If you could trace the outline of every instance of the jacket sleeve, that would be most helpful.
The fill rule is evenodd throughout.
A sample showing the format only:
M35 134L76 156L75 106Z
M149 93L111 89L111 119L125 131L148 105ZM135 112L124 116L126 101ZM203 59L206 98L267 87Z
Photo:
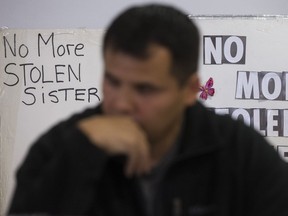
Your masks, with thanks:
M215 130L214 134L223 144L223 151L219 152L220 156L220 165L221 169L219 180L219 206L225 206L220 210L224 209L221 215L254 216L288 216L288 163L283 160L272 145L259 133L239 120L233 122L229 116L215 116L222 119L215 121L217 124L213 125Z
M243 211L243 215L260 216L272 216L270 215L284 216L288 216L288 164L283 160L280 157L273 146L267 142L268 141L255 131L243 126L239 129L238 137L237 152L239 153L237 157L241 165L238 164L238 170L242 170L237 174L243 185L242 188L244 192L243 201L245 203Z
M255 191L253 193L251 203L253 200L254 206L251 206L251 211L253 216L257 215L266 216L276 215L279 216L288 216L288 163L281 159L279 155L271 144L266 143L266 141L259 137L260 138L255 139L251 150L252 154L250 160L251 166L250 173L247 177L251 179L251 191Z
M9 214L45 213L52 214L84 214L91 206L97 192L97 183L100 179L108 157L102 150L91 144L87 137L74 126L66 123L61 123L39 139L30 149L24 162L19 169L17 173L17 184L10 207Z

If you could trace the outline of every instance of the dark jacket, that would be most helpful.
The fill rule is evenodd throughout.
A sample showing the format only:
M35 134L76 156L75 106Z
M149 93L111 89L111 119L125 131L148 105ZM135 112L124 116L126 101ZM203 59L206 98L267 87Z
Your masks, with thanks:
M204 108L200 103L186 110L185 125L182 131L181 139L176 157L169 166L156 193L155 216L282 216L288 216L288 168L287 163L283 162L273 148L256 132L241 122L232 120L227 116L219 116ZM63 122L54 127L40 138L31 148L24 162L17 173L17 186L10 208L9 214L24 213L44 213L63 215L140 216L145 215L144 201L137 180L133 178L127 179L123 174L124 157L110 157L104 152L93 145L89 141L74 125L78 120L94 115L101 114L101 105L95 109L90 109Z

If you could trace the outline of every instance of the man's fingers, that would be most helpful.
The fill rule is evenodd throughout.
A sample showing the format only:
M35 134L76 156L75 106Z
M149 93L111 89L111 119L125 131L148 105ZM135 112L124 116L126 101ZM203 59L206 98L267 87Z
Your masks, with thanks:
M136 175L140 176L141 175L146 174L151 170L150 155L148 144L144 142L134 145L133 147L129 152L128 154L128 158L125 170L125 173L127 177L132 177L130 176Z
M123 154L127 156L128 160L125 169L125 173L127 177L134 175L141 175L145 174L150 171L151 167L150 156L150 146L147 139L145 132L134 120L128 117L122 116L95 116L90 118L82 120L78 125L79 129L88 137L93 144L102 149L106 152L111 155L119 155Z
M125 174L127 178L132 177L135 172L135 171L137 167L136 162L137 164L137 151L136 153L135 149L131 149L129 152L129 154L127 156L127 160L125 170Z

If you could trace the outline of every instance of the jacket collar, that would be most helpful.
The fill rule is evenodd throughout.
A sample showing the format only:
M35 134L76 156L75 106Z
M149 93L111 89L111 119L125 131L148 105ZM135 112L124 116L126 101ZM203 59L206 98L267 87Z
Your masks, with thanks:
M198 102L196 104L186 109L184 118L185 120L180 137L179 144L178 159L182 159L199 156L215 152L221 149L223 145L220 138L219 140L219 135L214 125L215 123L215 118L216 114L211 111L207 110L203 105Z

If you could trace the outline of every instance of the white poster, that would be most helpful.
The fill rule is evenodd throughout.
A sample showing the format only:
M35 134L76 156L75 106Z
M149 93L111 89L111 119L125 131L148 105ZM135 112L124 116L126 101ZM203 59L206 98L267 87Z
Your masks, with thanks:
M283 16L249 17L217 17L192 17L201 29L201 47L200 72L202 80L202 86L200 89L200 99L205 105L214 109L217 113L231 115L233 118L242 120L248 125L253 127L269 140L283 158L288 161L288 70L288 55L287 51L288 43L288 18Z

